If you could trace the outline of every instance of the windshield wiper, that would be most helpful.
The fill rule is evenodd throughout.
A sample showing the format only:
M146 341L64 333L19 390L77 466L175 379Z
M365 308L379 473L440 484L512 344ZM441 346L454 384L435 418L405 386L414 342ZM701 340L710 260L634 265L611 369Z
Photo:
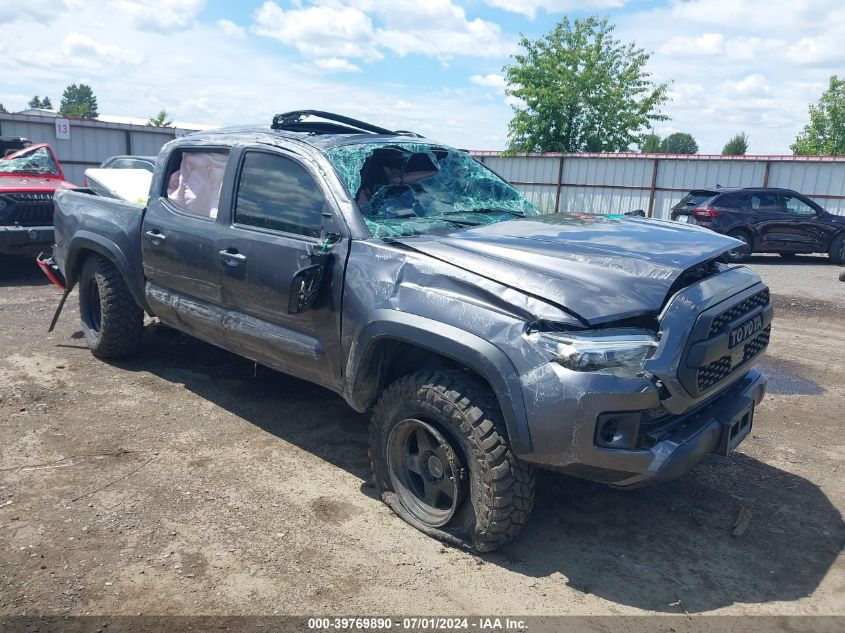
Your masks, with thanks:
M461 225L472 226L477 226L481 223L467 220L460 220L447 217L451 213L442 214L427 216L418 216L414 215L394 218L390 218L390 220L413 221L440 222L444 222ZM378 219L373 219L374 221L378 221Z
M442 215L450 215L472 213L488 214L497 213L502 213L512 215L516 217L526 217L524 213L512 210L497 208L479 208L460 211L454 211L445 213Z
M464 226L479 226L483 223L468 220L456 219L447 216L455 215L452 213L444 213L434 216L429 216L425 219L434 220Z

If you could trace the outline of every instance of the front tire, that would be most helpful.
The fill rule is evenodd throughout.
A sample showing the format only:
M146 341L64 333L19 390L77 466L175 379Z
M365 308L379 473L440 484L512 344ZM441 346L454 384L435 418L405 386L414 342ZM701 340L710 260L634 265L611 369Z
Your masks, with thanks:
M132 355L138 352L143 325L143 311L137 305L120 273L106 258L100 255L90 255L85 262L79 278L79 306L83 332L87 343L94 356L101 358L114 358Z
M495 550L516 536L528 520L534 501L534 472L530 466L519 462L509 448L495 397L486 386L462 371L421 371L401 378L386 388L374 410L370 431L370 447L375 484L383 499L402 519L430 536L479 552Z

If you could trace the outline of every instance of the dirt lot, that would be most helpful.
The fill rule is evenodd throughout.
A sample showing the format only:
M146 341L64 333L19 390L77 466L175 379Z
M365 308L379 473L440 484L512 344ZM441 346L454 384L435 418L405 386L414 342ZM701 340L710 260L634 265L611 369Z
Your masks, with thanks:
M680 481L626 493L556 475L541 476L534 516L519 541L501 552L480 557L442 546L406 525L373 496L366 453L366 417L352 412L337 396L149 323L140 358L111 365L94 359L83 346L74 295L54 334L45 332L59 295L28 262L0 262L0 615L19 614L543 614L692 613L845 614L845 524L845 428L845 326L845 285L825 258L801 258L797 264L763 256L752 263L771 285L777 301L776 328L764 369L770 376L770 394L758 410L752 435L730 458L711 456ZM748 529L740 536L731 535L739 512L752 512Z

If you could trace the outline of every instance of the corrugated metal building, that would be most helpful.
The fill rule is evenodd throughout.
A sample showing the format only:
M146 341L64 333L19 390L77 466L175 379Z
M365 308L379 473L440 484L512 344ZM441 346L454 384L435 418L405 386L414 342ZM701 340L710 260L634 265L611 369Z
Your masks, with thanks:
M104 159L118 154L156 155L164 144L193 130L178 128L159 128L148 126L113 123L96 120L69 118L69 139L56 138L56 117L40 115L0 113L0 136L25 137L35 143L49 143L57 155L67 180L76 184L82 184L85 169L98 166Z
M769 186L793 189L809 196L831 212L845 215L845 157L748 156L640 154L635 153L531 154L503 156L498 152L473 151L472 155L519 188L543 210L615 213L644 209L652 217L667 218L672 206L691 188L721 186ZM70 118L70 139L56 138L56 116L0 113L0 136L23 136L36 143L47 142L54 148L69 182L82 184L85 169L99 165L107 157L120 154L156 155L166 142L194 130L179 128L158 128L150 126Z
M668 218L671 209L689 189L719 185L726 187L766 186L793 189L812 198L830 212L845 215L845 157L760 156L682 155L626 153L618 154L589 153L577 154L521 154L514 156L503 156L498 152L473 151L472 155L524 192L534 203L547 212L564 211L603 213L619 213L642 209L651 217Z

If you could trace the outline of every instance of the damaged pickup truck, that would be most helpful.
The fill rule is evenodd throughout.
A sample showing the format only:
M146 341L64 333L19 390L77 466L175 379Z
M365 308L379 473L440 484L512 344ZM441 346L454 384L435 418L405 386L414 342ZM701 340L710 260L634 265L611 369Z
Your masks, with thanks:
M465 153L407 132L396 132L326 112L304 111L275 116L271 128L234 128L193 134L166 144L158 158L146 206L73 191L56 193L55 257L66 288L78 287L83 332L94 354L105 359L139 351L145 312L169 326L280 371L319 384L341 395L357 412L372 410L370 449L375 483L384 501L406 521L429 535L479 551L491 551L518 534L534 505L534 467L552 469L620 487L633 487L680 476L709 453L728 454L748 435L767 380L752 366L768 344L772 311L768 289L753 271L721 261L736 241L707 230L662 221L575 214L542 214L519 192Z

